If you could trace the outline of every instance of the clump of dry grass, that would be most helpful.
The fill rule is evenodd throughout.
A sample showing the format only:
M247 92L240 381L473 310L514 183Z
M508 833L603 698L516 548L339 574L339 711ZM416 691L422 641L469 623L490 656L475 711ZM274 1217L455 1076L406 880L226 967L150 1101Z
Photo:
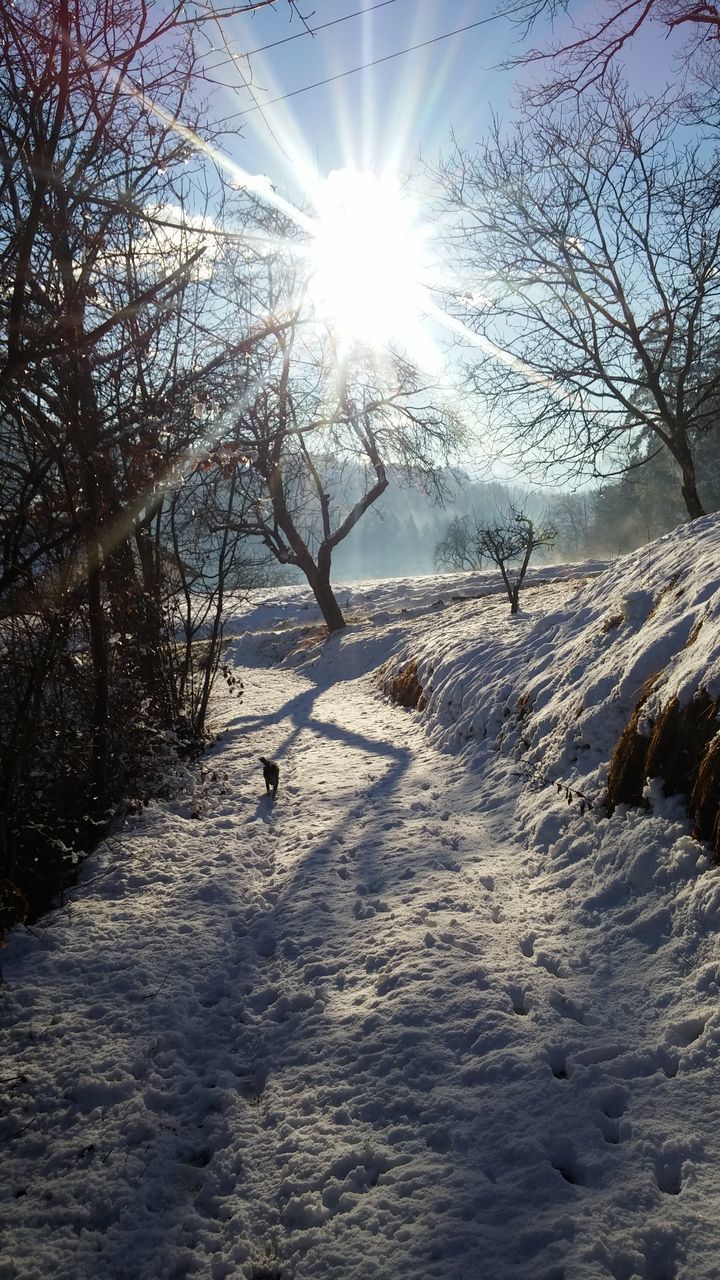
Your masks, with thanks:
M704 620L702 618L697 621L692 630L684 647L688 648L695 644L703 627Z
M330 633L328 627L324 624L307 627L302 629L292 649L292 654L298 654L311 649L328 639Z
M534 695L529 691L527 691L519 697L516 704L516 716L520 722L528 717L532 709L534 700Z
M661 710L654 724L648 747L646 770L648 777L662 777L667 794L691 795L702 763L718 731L717 713L719 705L702 689L688 704L681 706L676 698L671 699Z
M623 623L624 619L622 614L616 614L607 618L602 624L600 629L602 634L607 634L611 631L618 628Z
M718 733L709 745L699 767L690 800L691 812L695 820L694 837L709 842L714 848L716 855L720 855L720 733Z
M424 710L426 703L426 697L418 678L418 661L414 659L407 663L394 674L383 679L383 688L392 701L410 709Z
M672 592L681 578L682 574L678 571L670 577L665 585L660 591L656 598L648 615L646 621L649 621L657 612L665 597L672 593ZM683 592L682 588L677 594L681 596Z
M644 682L634 710L614 749L609 765L606 799L607 810L611 814L619 803L632 804L646 807L643 792L647 774L645 768L649 739L638 732L638 725L646 703L660 673L655 673Z
M661 777L666 795L681 795L687 798L690 815L695 819L694 835L713 844L716 853L720 853L720 727L718 720L720 704L701 689L689 703L682 705L674 697L662 708L655 719L649 738L638 733L638 723L658 675L645 682L633 713L614 750L609 767L606 801L609 814L621 803L647 806L643 794L646 779Z

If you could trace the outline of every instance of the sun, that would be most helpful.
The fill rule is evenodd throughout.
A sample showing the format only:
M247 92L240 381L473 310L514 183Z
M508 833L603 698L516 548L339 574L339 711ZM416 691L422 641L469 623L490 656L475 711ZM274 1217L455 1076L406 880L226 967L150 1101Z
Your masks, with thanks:
M309 294L317 316L331 325L345 345L356 343L381 348L393 343L411 347L422 318L427 296L428 236L418 220L417 210L395 177L358 169L345 168L331 172L312 195L317 218L310 248L311 281Z

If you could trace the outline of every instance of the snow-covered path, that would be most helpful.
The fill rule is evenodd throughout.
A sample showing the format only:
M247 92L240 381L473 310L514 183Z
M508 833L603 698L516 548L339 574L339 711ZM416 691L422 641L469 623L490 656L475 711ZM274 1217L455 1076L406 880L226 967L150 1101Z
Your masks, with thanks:
M608 940L598 907L579 923L565 895L566 863L546 869L517 842L512 764L498 760L486 777L463 773L458 760L434 748L417 717L386 702L348 660L345 681L315 684L313 670L246 668L244 701L227 705L230 727L205 764L215 774L188 804L154 804L104 856L105 879L89 884L44 930L14 938L5 970L10 1049L1 1218L12 1228L13 1251L0 1261L1 1277L101 1277L143 1280L188 1276L296 1280L463 1280L709 1277L714 1225L708 1218L708 1147L683 1110L693 1110L692 1083L675 1086L708 1017L679 1021L647 991L642 964L658 921L644 922L640 895L632 925ZM263 795L259 754L276 756L283 769L276 803Z

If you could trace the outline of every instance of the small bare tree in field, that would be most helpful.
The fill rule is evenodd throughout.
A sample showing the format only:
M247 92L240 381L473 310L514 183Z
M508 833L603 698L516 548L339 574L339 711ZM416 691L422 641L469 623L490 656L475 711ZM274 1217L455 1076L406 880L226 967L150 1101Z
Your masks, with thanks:
M480 555L498 566L511 604L511 616L519 612L519 593L525 578L532 554L539 547L553 547L556 535L554 527L548 524L537 529L530 517L513 510L506 522L480 528L476 532L476 543Z
M482 555L478 548L476 539L477 523L468 516L459 515L452 518L447 525L443 536L434 548L434 561L436 568L458 571L472 571L482 568Z
M480 569L485 561L493 562L500 571L511 606L511 615L519 612L519 595L533 552L540 547L552 548L557 535L555 527L547 521L538 526L525 514L513 507L494 524L482 524L468 516L454 518L450 523L444 537L435 547L435 562L437 566L459 570Z

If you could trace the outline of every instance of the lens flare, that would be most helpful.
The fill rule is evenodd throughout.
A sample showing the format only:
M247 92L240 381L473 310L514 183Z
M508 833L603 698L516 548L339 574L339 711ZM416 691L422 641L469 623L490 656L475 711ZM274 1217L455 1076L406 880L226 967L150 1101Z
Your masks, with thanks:
M332 325L344 343L358 342L380 348L392 342L410 346L425 306L424 276L427 268L428 250L427 237L418 220L413 204L394 177L346 167L332 172L313 192L316 217L309 253L311 269L310 299L318 316Z

